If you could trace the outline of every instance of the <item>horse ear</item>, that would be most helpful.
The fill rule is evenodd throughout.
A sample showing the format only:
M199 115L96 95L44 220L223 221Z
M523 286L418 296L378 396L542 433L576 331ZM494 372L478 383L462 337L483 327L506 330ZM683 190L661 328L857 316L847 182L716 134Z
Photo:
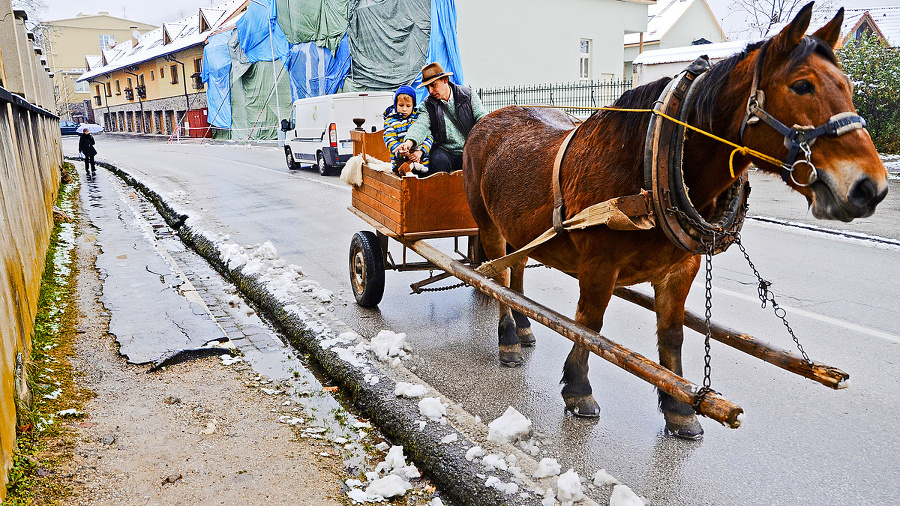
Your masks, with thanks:
M815 32L813 35L819 38L834 48L839 40L844 14L844 9L842 6L833 19L827 24Z
M810 2L802 8L792 21L777 35L772 39L772 48L777 52L792 50L802 39L811 21L813 2Z

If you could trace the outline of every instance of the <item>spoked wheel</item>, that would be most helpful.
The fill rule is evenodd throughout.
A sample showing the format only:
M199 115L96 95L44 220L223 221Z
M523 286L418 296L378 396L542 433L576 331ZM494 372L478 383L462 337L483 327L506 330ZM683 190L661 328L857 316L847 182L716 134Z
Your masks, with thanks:
M286 163L289 170L294 170L298 168L296 162L294 161L291 149L289 147L285 147L285 153Z
M357 303L364 307L374 307L382 300L385 284L385 273L384 260L381 246L375 234L368 231L356 232L351 241L349 259L350 281Z

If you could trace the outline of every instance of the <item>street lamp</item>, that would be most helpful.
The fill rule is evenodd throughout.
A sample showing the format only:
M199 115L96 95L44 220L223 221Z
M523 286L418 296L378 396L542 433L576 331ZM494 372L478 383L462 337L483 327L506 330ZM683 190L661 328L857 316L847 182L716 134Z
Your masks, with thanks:
M267 17L267 23L269 31L270 47L272 56L273 78L273 83L278 119L281 120L280 101L277 88L277 79L275 59L273 35L272 34L272 16L270 8L268 5L259 0L250 0L254 3L261 5L266 8L268 16Z

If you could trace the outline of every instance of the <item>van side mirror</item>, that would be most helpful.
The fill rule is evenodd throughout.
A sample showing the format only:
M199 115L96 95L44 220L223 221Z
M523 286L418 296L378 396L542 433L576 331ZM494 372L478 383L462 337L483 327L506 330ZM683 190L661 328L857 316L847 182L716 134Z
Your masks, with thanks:
M293 122L287 119L282 119L281 122L281 130L286 131L294 129L292 124Z

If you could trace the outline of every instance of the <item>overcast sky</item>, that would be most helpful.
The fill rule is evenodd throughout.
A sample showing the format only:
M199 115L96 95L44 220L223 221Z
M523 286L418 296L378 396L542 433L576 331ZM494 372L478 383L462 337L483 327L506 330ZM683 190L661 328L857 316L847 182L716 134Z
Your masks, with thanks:
M199 7L206 7L222 3L223 0L58 0L46 0L49 10L39 17L45 20L53 20L74 17L80 12L87 14L94 14L104 10L113 16L160 26L164 22L171 22L196 13ZM732 13L730 7L734 0L707 0L726 32L730 34L741 27L742 18ZM837 0L836 5L848 8L859 8L877 6L898 5L900 0Z

